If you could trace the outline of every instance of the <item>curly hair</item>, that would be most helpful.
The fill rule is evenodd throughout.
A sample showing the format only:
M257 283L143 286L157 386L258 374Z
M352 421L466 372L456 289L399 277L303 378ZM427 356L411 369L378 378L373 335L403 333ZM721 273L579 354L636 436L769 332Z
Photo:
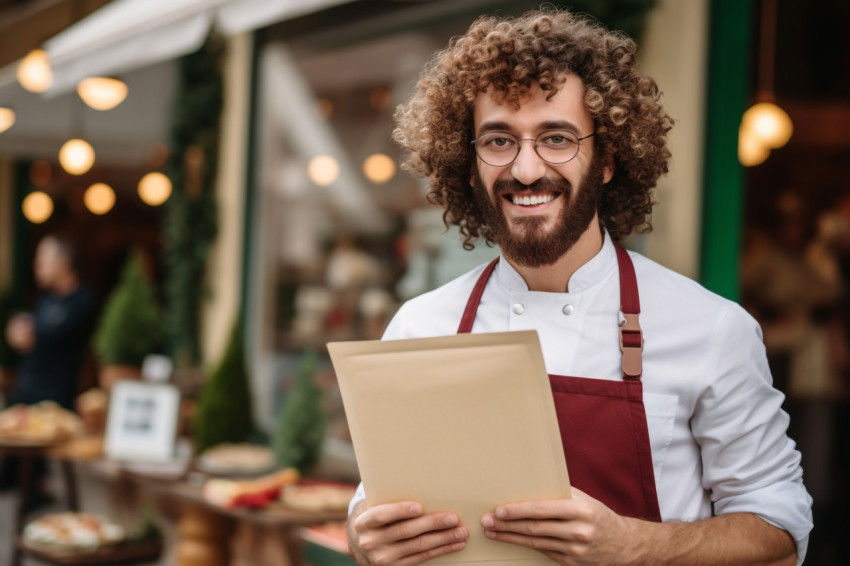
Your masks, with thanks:
M488 90L498 101L519 107L521 99L537 84L551 100L570 73L577 75L585 84L585 102L594 123L596 149L613 155L615 166L614 176L601 192L599 199L599 220L616 241L635 231L648 233L653 202L651 192L660 176L668 171L669 152L665 139L673 123L659 102L660 92L654 80L639 73L635 67L636 44L630 38L609 32L596 22L560 10L539 10L514 18L479 17L463 36L453 38L446 49L437 52L425 66L412 98L396 109L394 139L408 151L403 168L430 178L429 202L444 207L444 224L459 226L465 248L471 249L479 237L492 244L488 229L472 195L469 181L475 155L471 142L473 135L473 104L478 95Z

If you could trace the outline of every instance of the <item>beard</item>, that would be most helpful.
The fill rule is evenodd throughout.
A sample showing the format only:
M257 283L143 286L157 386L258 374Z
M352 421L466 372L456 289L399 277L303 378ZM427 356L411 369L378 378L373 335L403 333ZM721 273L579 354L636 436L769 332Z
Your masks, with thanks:
M535 268L553 264L571 249L588 228L597 212L600 191L603 183L603 164L601 159L594 158L578 189L574 191L570 182L563 178L555 180L545 178L531 185L524 185L512 179L497 180L494 184L492 198L476 174L474 182L474 196L491 239L498 245L506 258L512 262L526 267ZM510 224L502 209L505 202L503 194L529 190L536 192L552 192L565 201L561 211L550 231L544 228L545 218L541 216L529 216L515 219Z

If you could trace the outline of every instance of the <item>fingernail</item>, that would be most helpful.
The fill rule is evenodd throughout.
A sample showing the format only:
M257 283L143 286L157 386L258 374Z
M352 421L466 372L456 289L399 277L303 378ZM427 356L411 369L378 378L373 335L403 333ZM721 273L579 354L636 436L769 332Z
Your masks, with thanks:
M488 514L482 517L481 522L482 526L486 528L489 528L494 526L495 522L492 515Z
M488 538L494 538L495 536L495 532L490 530L485 530L484 533Z
M503 508L498 508L495 513L496 517L503 519L507 516L507 511Z
M457 524L457 517L453 515L449 515L449 516L444 517L443 522L445 526L453 526Z
M416 515L421 514L422 510L422 508L420 504L412 504L409 509L410 513Z

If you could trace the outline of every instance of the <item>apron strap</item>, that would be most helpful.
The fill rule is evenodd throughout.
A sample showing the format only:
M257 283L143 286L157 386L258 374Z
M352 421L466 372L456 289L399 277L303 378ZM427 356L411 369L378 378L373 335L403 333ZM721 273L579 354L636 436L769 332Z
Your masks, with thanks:
M466 305L457 333L470 333L472 329L479 304L488 280L500 258L498 256L486 266L476 283Z
M643 341L642 332L639 322L640 306L638 288L633 264L627 252L620 244L615 242L614 246L617 254L619 267L621 311L623 315L623 320L620 325L620 347L622 354L622 371L624 380L640 380L642 373L642 359Z

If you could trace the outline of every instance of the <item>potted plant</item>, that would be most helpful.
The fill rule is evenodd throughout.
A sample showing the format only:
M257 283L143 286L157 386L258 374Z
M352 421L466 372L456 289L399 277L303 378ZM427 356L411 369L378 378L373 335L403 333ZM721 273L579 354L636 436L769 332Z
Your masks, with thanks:
M254 426L249 377L246 367L241 326L237 323L233 327L226 350L216 369L202 388L196 416L192 427L198 455L210 447L223 443L238 443L248 441L254 432Z
M138 379L141 375L141 367L143 359L159 347L163 337L162 317L152 285L144 275L142 254L138 251L131 254L125 264L119 283L109 296L94 336L94 350L101 364L100 387L108 391L117 379Z

